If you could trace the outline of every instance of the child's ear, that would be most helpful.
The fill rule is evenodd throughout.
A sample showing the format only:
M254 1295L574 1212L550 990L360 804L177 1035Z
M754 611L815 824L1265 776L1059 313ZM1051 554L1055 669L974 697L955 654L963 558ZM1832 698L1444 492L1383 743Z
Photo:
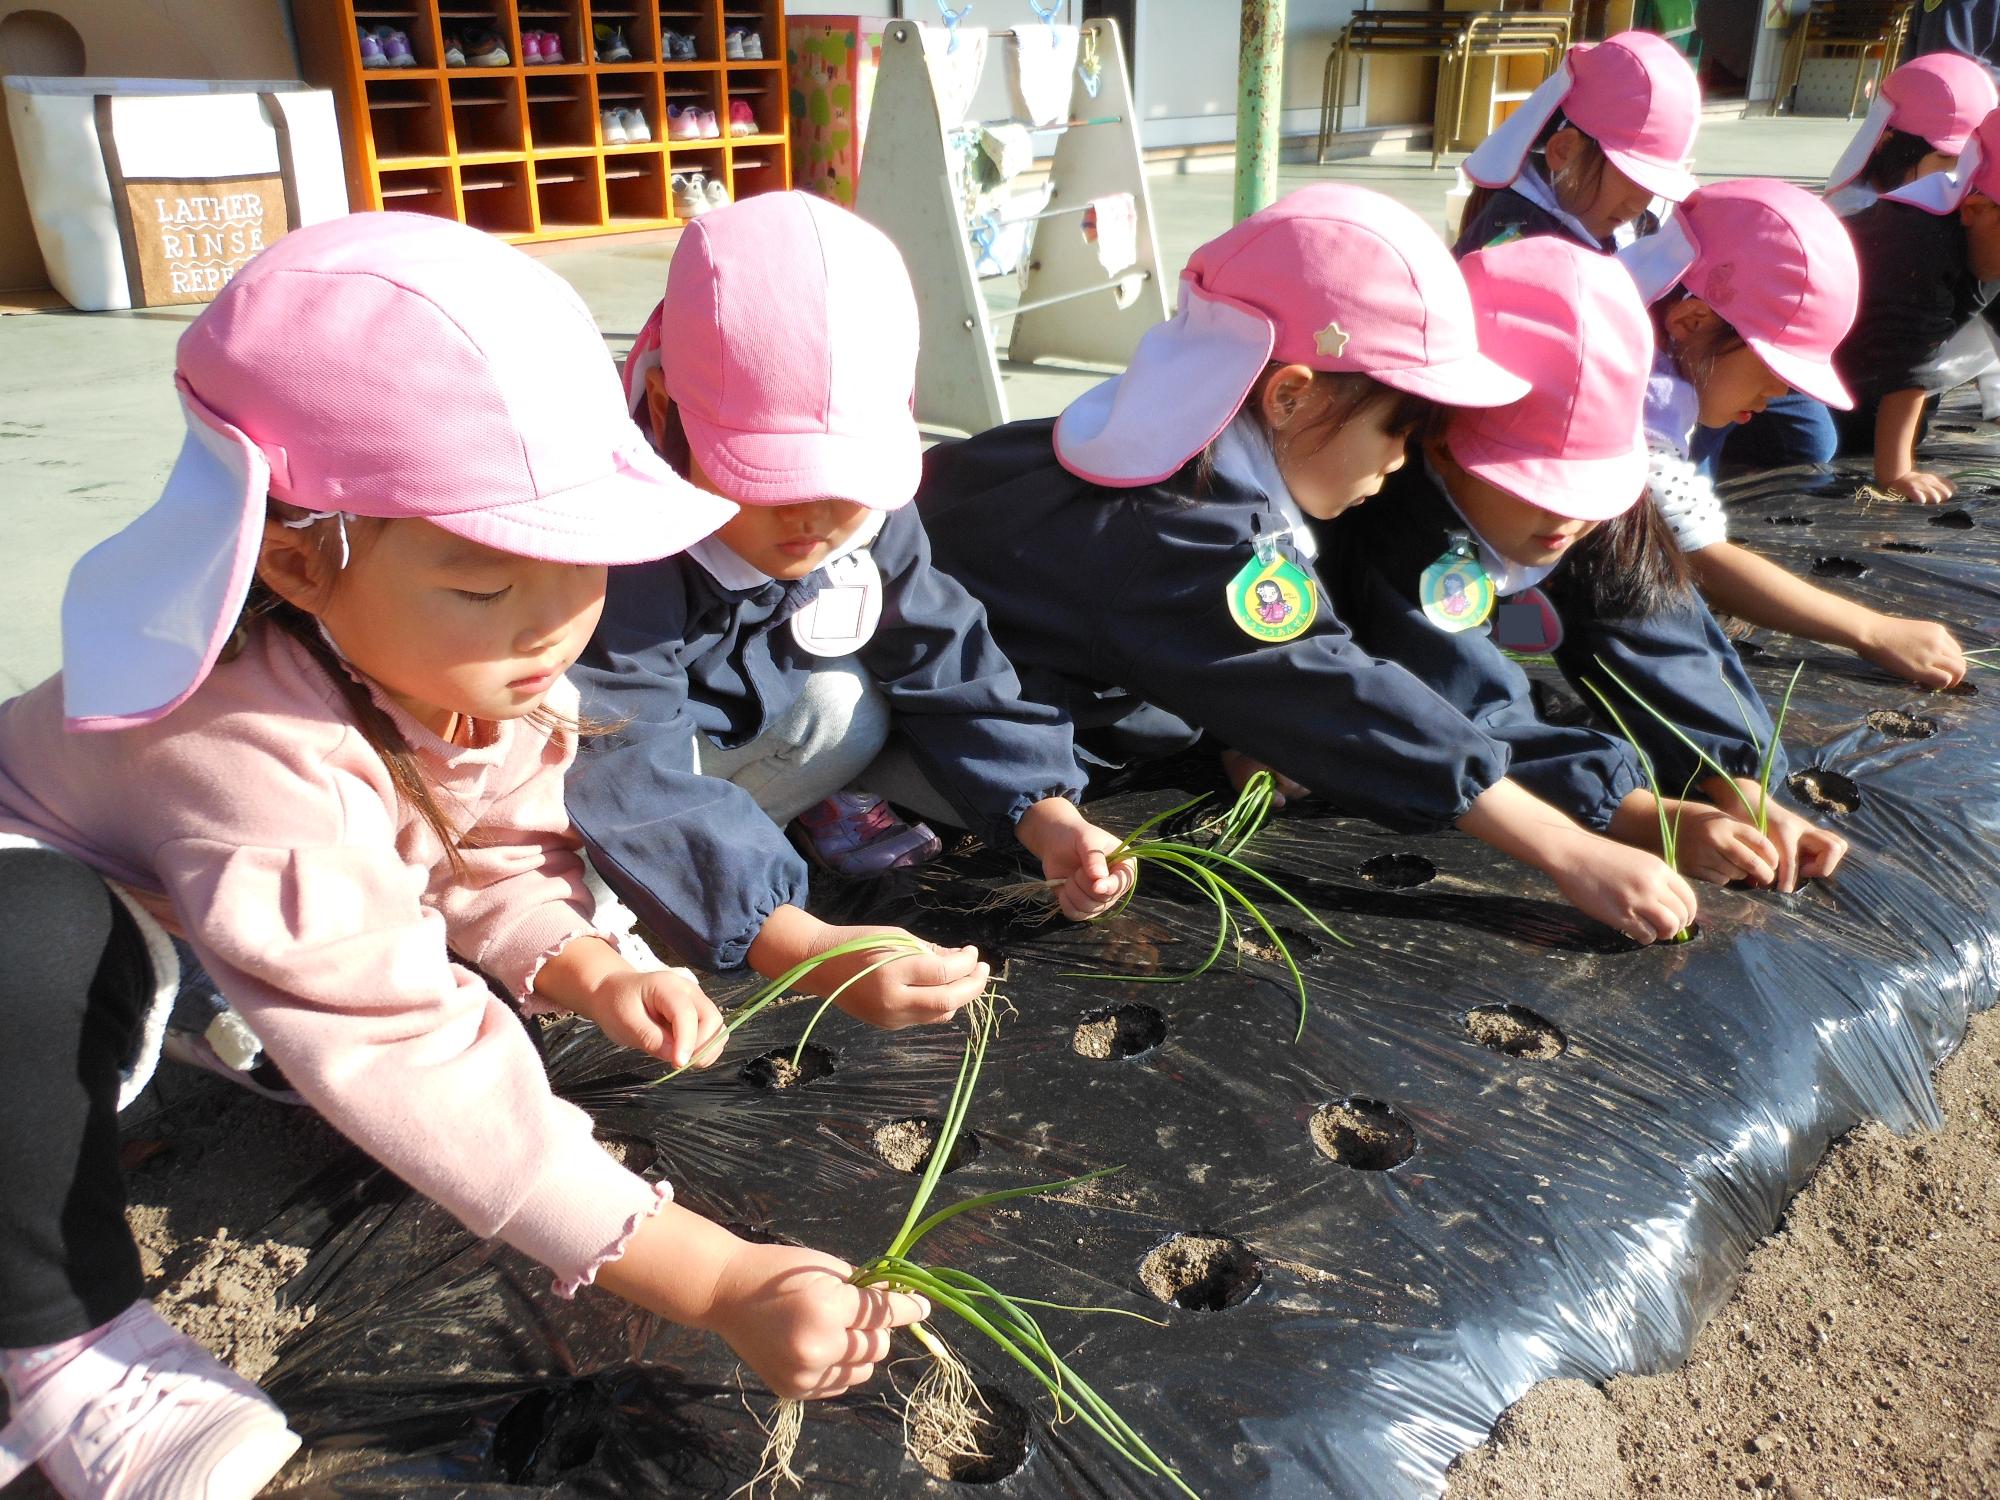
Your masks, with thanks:
M1554 132L1545 145L1544 157L1552 177L1565 171L1574 159L1582 138L1580 132L1573 126L1565 125Z
M665 390L662 372L657 366L646 371L644 379L648 433L657 451L664 445L671 400Z
M1664 321L1669 338L1676 343L1685 343L1703 334L1716 320L1716 315L1710 305L1703 299L1691 295L1682 298L1665 312Z
M286 527L277 519L266 519L256 575L271 591L287 602L310 614L316 614L325 601L328 582L325 563L310 530Z
M1289 364L1273 372L1264 384L1261 400L1261 411L1266 427L1273 432L1282 430L1293 422L1307 403L1313 388L1315 372L1308 366L1301 364Z

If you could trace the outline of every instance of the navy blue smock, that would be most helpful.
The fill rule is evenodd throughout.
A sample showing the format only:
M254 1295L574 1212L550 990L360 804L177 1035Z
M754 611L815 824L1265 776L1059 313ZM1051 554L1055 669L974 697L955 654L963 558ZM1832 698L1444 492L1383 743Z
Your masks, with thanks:
M599 872L642 921L687 961L724 969L738 966L763 923L780 905L805 905L807 866L783 833L740 787L697 773L696 734L725 749L749 743L790 707L821 660L796 643L788 621L820 592L824 574L742 590L726 589L692 558L679 556L610 572L604 617L573 672L587 717L624 726L586 741L567 782L567 806ZM883 579L881 623L855 656L889 701L895 724L924 773L971 829L992 841L1010 837L1020 815L1045 796L1079 797L1084 781L1062 713L1025 697L977 602L933 564L925 530L913 506L890 513L870 550Z

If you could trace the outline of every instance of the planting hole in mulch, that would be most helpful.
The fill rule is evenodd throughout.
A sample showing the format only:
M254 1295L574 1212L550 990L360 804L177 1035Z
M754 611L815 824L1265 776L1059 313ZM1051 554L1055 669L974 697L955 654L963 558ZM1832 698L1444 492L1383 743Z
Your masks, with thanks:
M1262 1283L1261 1260L1243 1242L1228 1236L1190 1232L1176 1234L1148 1253L1139 1266L1139 1277L1146 1290L1158 1300L1192 1311L1219 1312L1240 1304Z
M1812 566L1812 571L1816 576L1852 579L1860 579L1870 572L1869 566L1859 560L1842 556L1827 556L1817 559Z
M658 1149L654 1143L635 1137L612 1135L599 1138L599 1143L606 1153L622 1166L637 1175L643 1176L655 1166L658 1156Z
M1373 857L1359 866L1357 872L1362 879L1388 889L1408 889L1427 883L1438 875L1436 865L1423 856L1407 852L1394 852Z
M762 1089L783 1090L804 1086L831 1074L835 1068L835 1057L829 1050L808 1041L801 1050L795 1046L775 1049L752 1059L742 1067L741 1076L745 1082ZM799 1054L797 1063L792 1062L795 1050Z
M1546 1061L1562 1055L1568 1045L1565 1035L1555 1024L1525 1007L1497 1004L1473 1008L1464 1015L1463 1022L1470 1036L1482 1045L1512 1057Z
M1078 1055L1095 1060L1114 1060L1139 1056L1157 1047L1166 1037L1168 1028L1164 1014L1152 1006L1135 1002L1089 1012L1073 1033L1072 1048Z
M1908 554L1927 554L1933 551L1931 547L1920 543L1892 540L1881 543L1882 550Z
M501 1416L495 1427L492 1442L493 1458L510 1485L546 1484L590 1464L597 1454L608 1409L605 1396L588 1380L570 1386L538 1389L523 1396Z
M1382 1101L1353 1097L1324 1105L1313 1114L1309 1129L1315 1145L1327 1158L1356 1170L1386 1172L1411 1157L1418 1143L1414 1129L1396 1110Z
M876 1127L872 1137L873 1149L882 1160L894 1169L914 1175L921 1174L928 1163L938 1135L939 1122L931 1118L915 1117L899 1120ZM944 1166L945 1173L957 1171L977 1158L980 1148L976 1133L962 1129Z
M969 1485L996 1484L1019 1472L1025 1466L1031 1450L1029 1417L1027 1411L1005 1393L981 1387L973 1406L973 1431L970 1442L940 1442L939 1436L920 1426L911 1428L906 1449L917 1464L935 1479ZM977 1448L976 1452L955 1451L965 1447Z
M1877 710L1866 715L1866 723L1872 728L1890 737L1913 740L1927 739L1937 733L1938 725L1935 719L1896 710Z
M1949 695L1961 697L1976 697L1979 693L1978 685L1968 678L1948 688L1936 690Z
M1928 516L1928 524L1949 529L1973 529L1976 524L1974 517L1967 511L1960 509L1954 509Z
M1862 795L1858 783L1844 774L1817 767L1808 767L1789 776L1786 785L1798 798L1819 811L1838 815L1852 813L1861 805Z
M1810 526L1815 524L1815 518L1809 515L1791 514L1783 514L1765 517L1768 524L1780 526Z

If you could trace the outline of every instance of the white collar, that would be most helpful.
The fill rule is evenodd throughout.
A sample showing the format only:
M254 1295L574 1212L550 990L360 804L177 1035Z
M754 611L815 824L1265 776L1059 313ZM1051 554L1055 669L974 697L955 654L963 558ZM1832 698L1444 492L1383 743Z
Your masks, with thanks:
M1644 406L1644 428L1648 437L1672 443L1684 457L1690 453L1699 415L1699 393L1692 383L1682 377L1670 349L1662 349L1656 356L1647 384Z
M686 554L700 565L723 588L736 592L754 591L775 580L743 559L712 533L686 549ZM838 560L872 545L886 524L887 511L871 511L856 531L824 559L815 571L822 570Z
M1511 187L1533 204L1554 216L1587 248L1600 249L1602 244L1577 218L1561 207L1551 186L1532 161L1526 161ZM1622 249L1639 237L1635 224L1628 223L1615 227L1612 236L1613 249Z
M1210 455L1215 472L1236 485L1262 493L1292 533L1292 546L1306 561L1316 557L1316 538L1308 520L1290 493L1263 428L1247 409L1241 409L1214 441Z
M1447 484L1426 455L1424 459L1427 476L1447 501L1478 548L1481 564L1493 584L1496 598L1509 597L1537 585L1553 572L1560 562L1543 565L1532 565L1515 562L1502 556L1490 546L1460 509Z

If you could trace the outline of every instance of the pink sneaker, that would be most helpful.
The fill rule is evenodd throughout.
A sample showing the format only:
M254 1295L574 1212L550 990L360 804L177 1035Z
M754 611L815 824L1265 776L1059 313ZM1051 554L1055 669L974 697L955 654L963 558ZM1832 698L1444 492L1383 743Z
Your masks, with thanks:
M837 873L850 876L873 875L926 862L941 853L942 842L925 824L909 825L902 822L883 799L864 793L842 792L801 813L797 820L810 853L822 864Z
M543 33L536 31L526 31L521 34L521 47L524 65L537 65L546 61L543 50Z
M729 133L731 137L744 137L758 135L759 129L754 113L747 101L742 99L732 99L729 108Z
M718 139L722 134L716 112L705 109L698 111L698 120L702 139Z
M149 1303L141 1300L107 1326L96 1340L31 1389L0 1434L0 1488L36 1462L65 1500L250 1500L275 1476L300 1445L281 1411L261 1390L220 1364L205 1349L170 1326Z
M702 133L697 110L691 106L670 105L668 109L668 138L673 141L701 139Z
M540 33L542 51L541 62L550 65L559 65L565 62L560 34L551 32Z

